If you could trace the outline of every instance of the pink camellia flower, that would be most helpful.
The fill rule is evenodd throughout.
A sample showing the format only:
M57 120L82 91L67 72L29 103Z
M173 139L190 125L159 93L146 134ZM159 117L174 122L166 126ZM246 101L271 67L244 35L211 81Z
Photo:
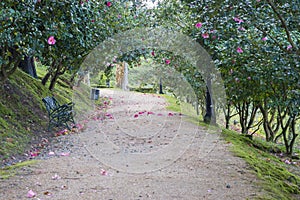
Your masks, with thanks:
M170 64L170 60L168 59L166 60L165 61L165 62L167 65Z
M113 6L111 5L113 4L109 1L105 3L107 4L106 5L109 7Z
M209 38L209 34L207 33L203 33L202 36L204 39Z
M153 50L151 53L152 56L155 56L155 52Z
M50 36L48 39L48 44L50 45L54 45L56 42L55 38L53 37L55 36Z
M239 78L235 78L235 81L238 82L239 82Z
M247 77L248 80L252 80L251 79L250 75L249 77Z
M247 30L243 27L241 25L238 29L238 30L243 31Z
M265 37L264 37L263 36L262 41L265 41L269 38Z
M92 18L91 22L95 22L94 18L93 20Z
M240 47L238 47L236 51L239 53L243 53L243 49Z
M287 47L287 51L288 50L292 48L292 45L288 45Z
M202 26L202 24L203 23L199 22L195 24L196 29L197 28L201 28Z
M235 19L233 20L239 24L245 21L236 17L232 18Z

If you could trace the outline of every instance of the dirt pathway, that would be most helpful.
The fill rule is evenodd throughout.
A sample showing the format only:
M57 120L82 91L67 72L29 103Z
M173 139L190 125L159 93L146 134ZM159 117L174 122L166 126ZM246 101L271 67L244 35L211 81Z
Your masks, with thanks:
M256 177L250 173L244 161L232 155L228 150L228 145L220 137L218 133L209 133L202 128L187 122L183 115L165 110L166 101L157 95L115 91L109 90L102 90L100 95L106 95L112 98L112 106L107 112L104 120L96 118L88 122L84 131L79 133L60 137L60 145L54 143L50 145L49 150L53 153L46 152L38 158L43 159L35 165L22 168L15 177L5 180L1 180L0 191L0 199L28 199L27 195L34 194L32 199L53 199L57 200L76 199L122 200L155 199L159 200L172 199L185 199L189 200L198 199L251 199L260 194L259 188L255 186L257 182Z

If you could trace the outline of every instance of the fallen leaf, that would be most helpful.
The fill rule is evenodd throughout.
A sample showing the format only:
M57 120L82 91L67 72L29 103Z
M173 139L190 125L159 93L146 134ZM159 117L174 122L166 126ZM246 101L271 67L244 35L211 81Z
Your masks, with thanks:
M44 194L44 195L51 196L51 193L49 191L45 191Z
M34 157L38 156L39 152L37 151L33 152L30 152L30 156L33 157Z
M12 138L6 138L6 141L10 143L13 143L14 139Z

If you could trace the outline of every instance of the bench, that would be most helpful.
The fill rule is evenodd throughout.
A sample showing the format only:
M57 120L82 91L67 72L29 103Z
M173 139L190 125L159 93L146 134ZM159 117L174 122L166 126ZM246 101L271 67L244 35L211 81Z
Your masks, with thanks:
M53 97L50 97L48 96L42 99L43 103L44 102L46 109L48 113L49 119L48 131L52 129L52 127L57 126L55 127L63 126L70 130L70 126L68 124L69 122L73 123L74 126L75 124L74 117L74 113L73 106L74 108L74 103L71 102L71 103L60 105L58 101Z

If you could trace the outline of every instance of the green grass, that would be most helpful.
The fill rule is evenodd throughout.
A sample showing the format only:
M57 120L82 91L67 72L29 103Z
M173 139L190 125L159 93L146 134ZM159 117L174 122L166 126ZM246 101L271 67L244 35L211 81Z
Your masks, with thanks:
M37 163L39 161L35 160L30 160L28 161L21 162L7 167L6 167L2 169L0 169L0 179L5 179L10 178L10 177L15 175L16 174L18 169L23 167L26 166L32 165Z
M256 139L251 140L243 135L231 130L223 129L222 131L222 135L226 141L232 143L230 150L237 156L245 160L260 180L259 184L264 191L264 195L255 199L280 199L284 200L295 199L299 198L300 190L300 177L295 174L291 173L288 169L286 164L277 157L269 152L284 152L284 147L276 144L266 142L262 140ZM203 123L199 122L199 117L197 117L193 114L190 109L193 109L191 105L187 105L183 103L178 102L175 98L170 96L164 95L169 104L167 109L177 112L181 112L185 115L189 115L188 119L192 122L199 125L204 126L208 126Z
M202 123L202 117L197 115L196 111L195 110L192 105L184 102L181 102L174 97L169 95L164 94L160 96L162 96L167 100L168 104L169 105L165 108L167 109L175 112L181 113L186 116L186 120L195 124L201 125L205 126L207 124Z

